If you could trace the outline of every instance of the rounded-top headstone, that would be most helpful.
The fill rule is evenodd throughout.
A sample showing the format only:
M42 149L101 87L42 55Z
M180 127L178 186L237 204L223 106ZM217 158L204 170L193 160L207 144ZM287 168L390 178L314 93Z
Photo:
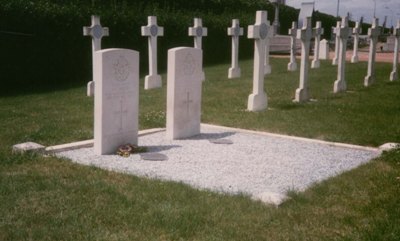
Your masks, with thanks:
M153 37L157 36L158 32L158 27L156 25L152 25L150 28L150 32Z
M267 36L268 32L268 28L266 24L264 23L263 22L260 26L260 37L261 39L265 39Z
M101 26L100 25L97 25L93 26L92 32L94 37L98 39L100 39L103 35L103 30Z

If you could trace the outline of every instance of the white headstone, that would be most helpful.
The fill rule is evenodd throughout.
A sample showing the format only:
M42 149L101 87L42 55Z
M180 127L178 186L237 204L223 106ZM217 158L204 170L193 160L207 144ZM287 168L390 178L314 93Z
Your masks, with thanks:
M352 28L349 28L348 23L348 18L347 16L342 18L341 27L341 28L336 31L336 33L340 40L339 46L339 50L338 69L337 79L334 83L334 93L345 91L347 88L345 77L345 71L346 55L347 41L352 32Z
M319 52L319 59L326 60L330 59L329 58L329 42L325 39L324 39L320 41Z
M100 23L100 17L98 16L92 15L91 18L91 22L92 26L88 27L87 26L83 27L83 35L86 36L91 36L92 38L92 66L93 76L94 74L94 57L95 51L101 50L101 41L102 37L107 36L109 36L109 29L106 27L103 28ZM93 96L94 94L94 82L93 80L88 82L87 87L87 96Z
M168 52L168 68L167 91L167 107L166 134L168 139L177 139L186 138L200 134L201 103L202 81L202 49L183 47L170 49Z
M251 39L255 39L254 59L253 76L253 92L249 95L248 100L248 105L247 109L250 111L259 111L263 110L267 108L267 96L264 90L264 72L265 52L266 42L270 31L274 28L268 24L266 11L256 11L256 21L254 25L248 26L248 32L247 36Z
M137 145L138 141L139 88L139 52L127 49L106 49L104 50L96 51L95 55L94 68L95 91L94 130L94 148L95 154L99 155L115 153L119 146L127 143Z
M162 86L162 82L161 77L157 72L157 36L164 36L164 28L157 25L157 16L148 16L148 26L141 26L141 32L142 36L148 36L149 61L149 74L145 78L145 83L144 88L149 89L158 88Z
M229 68L228 75L228 79L237 78L241 76L241 70L238 63L239 47L239 37L243 35L243 28L240 27L238 19L233 19L232 21L232 25L228 30L228 36L232 36L232 47L231 68Z
M339 48L339 44L340 40L338 36L337 37L337 32L336 32L339 28L340 30L341 22L339 21L338 20L335 29L334 27L334 32L336 36L335 39L335 48L334 57L332 61L332 65L337 65L338 63Z
M294 71L297 69L296 56L297 49L296 48L296 44L297 28L297 24L294 20L292 23L292 27L288 32L289 35L291 40L290 45L290 61L288 64L288 71Z
M379 36L381 31L379 25L378 26L379 20L378 18L374 18L372 23L372 27L368 29L368 36L370 39L370 43L368 63L368 70L367 75L364 79L364 86L368 87L369 86L375 81L375 66L376 48Z
M271 73L270 56L270 46L271 40L274 35L275 28L274 26L270 29L272 30L268 32L267 37L265 43L265 53L264 70L264 74L266 75ZM270 23L267 19L267 25L270 25Z
M354 45L353 50L353 54L351 58L351 63L357 63L359 60L358 56L359 40L359 36L361 33L360 23L356 21L355 28L353 28Z
M193 36L194 38L194 47L198 49L202 49L202 38L203 36L207 36L207 28L202 26L202 19L200 18L194 18L194 26L189 28L188 32L189 36ZM203 71L202 72L203 75L202 79L204 82L205 78L205 75Z
M398 80L398 71L397 66L399 62L399 57L398 57L400 41L400 20L398 20L397 26L393 31L393 35L395 38L395 42L393 58L393 69L390 75L390 81L394 81Z
M320 36L324 33L324 29L321 26L321 22L319 21L316 22L316 27L314 28L315 36L314 54L313 60L311 64L311 68L318 68L320 67L319 54Z
M304 20L304 24L302 28L297 31L297 39L300 39L302 48L301 57L300 76L299 87L296 91L295 96L295 102L303 102L309 100L309 90L308 77L309 57L310 43L311 39L315 36L315 31L311 27L311 17Z

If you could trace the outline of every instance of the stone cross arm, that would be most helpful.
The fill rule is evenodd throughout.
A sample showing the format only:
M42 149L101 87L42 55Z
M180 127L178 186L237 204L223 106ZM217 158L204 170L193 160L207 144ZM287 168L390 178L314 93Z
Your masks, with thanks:
M393 29L393 35L397 37L400 37L400 21L399 19L396 27L396 28Z
M374 38L374 39L378 37L380 35L381 31L379 25L378 27L379 20L378 18L374 18L372 25L372 27L368 29L368 35L370 38Z
M164 28L157 25L157 18L154 16L149 16L148 19L148 25L146 26L142 26L141 28L141 32L142 36L147 36L154 37L163 36L164 34Z
M311 29L311 17L307 17L304 21L304 24L302 28L297 30L297 39L303 40L304 41L308 41L312 38L315 37L316 33L315 29Z
M321 26L321 22L319 21L317 21L316 26L313 30L313 34L316 36L319 36L323 34L324 32L324 30Z
M338 28L336 33L338 37L346 39L352 34L353 30L353 29L348 26L348 17L343 17L342 20L340 28Z
M291 27L288 31L289 36L296 37L297 33L297 22L293 21L292 24L292 29Z
M83 26L83 35L86 36L90 36L96 39L100 39L104 36L109 36L109 29L106 27L102 27L100 23L100 17L93 15L91 16L92 24L90 27L85 26L84 28Z
M237 19L233 19L232 23L232 27L228 28L228 36L232 36L236 37L244 35L243 34L243 28L241 28L239 24L239 20Z
M194 25L193 27L189 27L189 36L201 37L206 36L207 36L208 33L207 28L202 26L202 19L200 18L195 18L194 21Z
M273 28L267 20L267 15L265 11L258 11L256 17L256 23L253 25L248 26L248 33L247 35L249 39L259 39L263 40L267 38L268 37L272 37L273 35Z

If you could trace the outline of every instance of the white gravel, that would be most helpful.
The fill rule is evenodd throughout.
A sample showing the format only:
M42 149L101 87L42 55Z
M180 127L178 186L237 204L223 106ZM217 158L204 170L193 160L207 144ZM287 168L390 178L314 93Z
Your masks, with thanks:
M159 152L168 156L168 161L143 161L137 153L126 158L115 155L107 155L101 156L93 154L93 148L84 148L57 153L57 156L69 158L74 162L86 165L91 165L106 169L145 177L182 182L197 188L235 194L242 193L249 195L253 198L271 203L278 204L283 201L288 190L302 191L314 183L354 168L378 156L380 152L371 148L352 148L332 145L318 141L299 139L265 134L205 125L201 129L202 134L193 138L182 140L165 140L165 131L158 132L139 137L139 145L148 147L149 152ZM231 140L234 144L212 144L209 139L222 138Z

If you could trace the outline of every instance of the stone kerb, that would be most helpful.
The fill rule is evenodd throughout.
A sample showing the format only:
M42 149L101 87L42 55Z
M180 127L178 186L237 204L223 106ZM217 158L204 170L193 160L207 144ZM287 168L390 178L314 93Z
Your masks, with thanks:
M200 133L201 103L202 79L203 75L202 66L202 62L203 54L201 49L184 47L170 49L168 52L168 68L167 91L167 108L166 131L166 135L167 139L179 139L191 137Z
M115 152L119 146L128 143L137 145L138 143L139 83L139 52L127 49L106 49L104 50L96 51L95 55L94 70L95 89L94 132L94 152L98 155L111 154Z
M232 36L232 51L231 62L231 66L228 71L228 78L230 79L235 78L239 78L241 75L241 70L238 63L239 49L239 37L243 35L243 28L240 27L238 19L233 19L232 21L232 25L228 30L228 36Z
M149 64L149 74L145 78L145 83L144 87L147 91L147 89L159 88L162 86L162 82L161 77L158 73L157 66L157 37L164 35L164 28L157 25L157 16L148 16L148 26L141 26L141 32L142 36L148 36L148 42Z
M83 27L83 35L86 36L91 36L92 38L92 75L95 75L94 74L94 56L96 51L101 50L101 41L103 37L108 36L109 36L109 29L106 27L102 27L100 21L100 17L92 14L91 19L91 26L87 26ZM93 76L93 80L88 82L87 85L87 96L94 96L94 88L95 90L94 83L94 76Z

